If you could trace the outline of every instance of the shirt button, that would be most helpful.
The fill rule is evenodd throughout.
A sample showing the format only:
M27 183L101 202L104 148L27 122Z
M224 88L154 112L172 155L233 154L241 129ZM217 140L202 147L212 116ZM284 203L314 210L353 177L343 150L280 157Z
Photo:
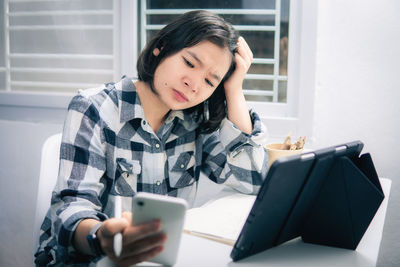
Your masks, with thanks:
M181 164L180 167L182 169L186 166L183 164Z
M156 180L156 185L159 186L160 186L161 182L158 180L157 182Z
M158 143L154 146L157 148L161 147L160 146Z
M146 125L146 121L144 120L142 120L142 124L145 125Z

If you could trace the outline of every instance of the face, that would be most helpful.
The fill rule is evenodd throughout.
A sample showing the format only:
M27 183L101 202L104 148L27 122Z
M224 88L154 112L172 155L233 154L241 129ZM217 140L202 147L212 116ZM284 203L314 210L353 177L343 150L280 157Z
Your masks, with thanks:
M154 77L154 87L160 100L168 109L177 110L183 110L195 106L204 101L211 96L229 69L232 58L231 52L226 48L222 48L208 41L203 41L194 46L185 48L173 55L162 60L156 69ZM159 53L159 50L155 49L153 52L156 57Z

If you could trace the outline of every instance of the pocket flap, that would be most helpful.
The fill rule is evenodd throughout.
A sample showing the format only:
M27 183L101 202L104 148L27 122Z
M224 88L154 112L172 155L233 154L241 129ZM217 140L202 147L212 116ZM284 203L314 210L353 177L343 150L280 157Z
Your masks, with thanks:
M194 183L195 181L194 169L195 161L193 154L193 152L187 152L174 156L168 157L169 173L169 183L171 187L178 188L182 188L190 185Z
M186 170L193 166L194 166L194 157L191 155L194 153L184 152L186 153L181 153L180 155L169 157L168 162L169 160L170 171L177 172L181 172Z
M137 160L131 160L124 158L117 158L116 163L117 161L117 168L123 173L125 172L131 174L140 174L141 172L141 165L139 161Z

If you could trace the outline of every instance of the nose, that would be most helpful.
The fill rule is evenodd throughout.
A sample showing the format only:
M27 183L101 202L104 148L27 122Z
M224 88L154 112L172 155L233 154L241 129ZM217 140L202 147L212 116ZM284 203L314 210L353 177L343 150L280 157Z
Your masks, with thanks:
M184 78L183 82L185 87L192 91L194 93L198 91L198 83L195 79L185 78Z

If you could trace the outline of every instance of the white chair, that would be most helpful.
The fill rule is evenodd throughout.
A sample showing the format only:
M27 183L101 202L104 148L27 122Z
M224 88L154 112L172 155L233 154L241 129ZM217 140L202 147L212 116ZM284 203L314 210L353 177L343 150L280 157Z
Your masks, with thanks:
M47 211L50 206L51 196L57 180L59 165L59 160L61 140L62 134L60 133L51 136L47 138L43 145L42 150L40 172L37 201L36 206L35 221L33 235L33 253L35 253L37 249L39 244L40 230L41 225L45 217Z
M62 135L60 132L59 134L53 135L46 139L43 145L42 150L40 172L37 201L36 208L35 221L33 235L33 254L35 254L39 244L40 233L40 229L41 225L50 206L51 196L57 180L59 167L59 162L60 148ZM117 266L107 257L104 257L97 263L96 267L113 267Z

